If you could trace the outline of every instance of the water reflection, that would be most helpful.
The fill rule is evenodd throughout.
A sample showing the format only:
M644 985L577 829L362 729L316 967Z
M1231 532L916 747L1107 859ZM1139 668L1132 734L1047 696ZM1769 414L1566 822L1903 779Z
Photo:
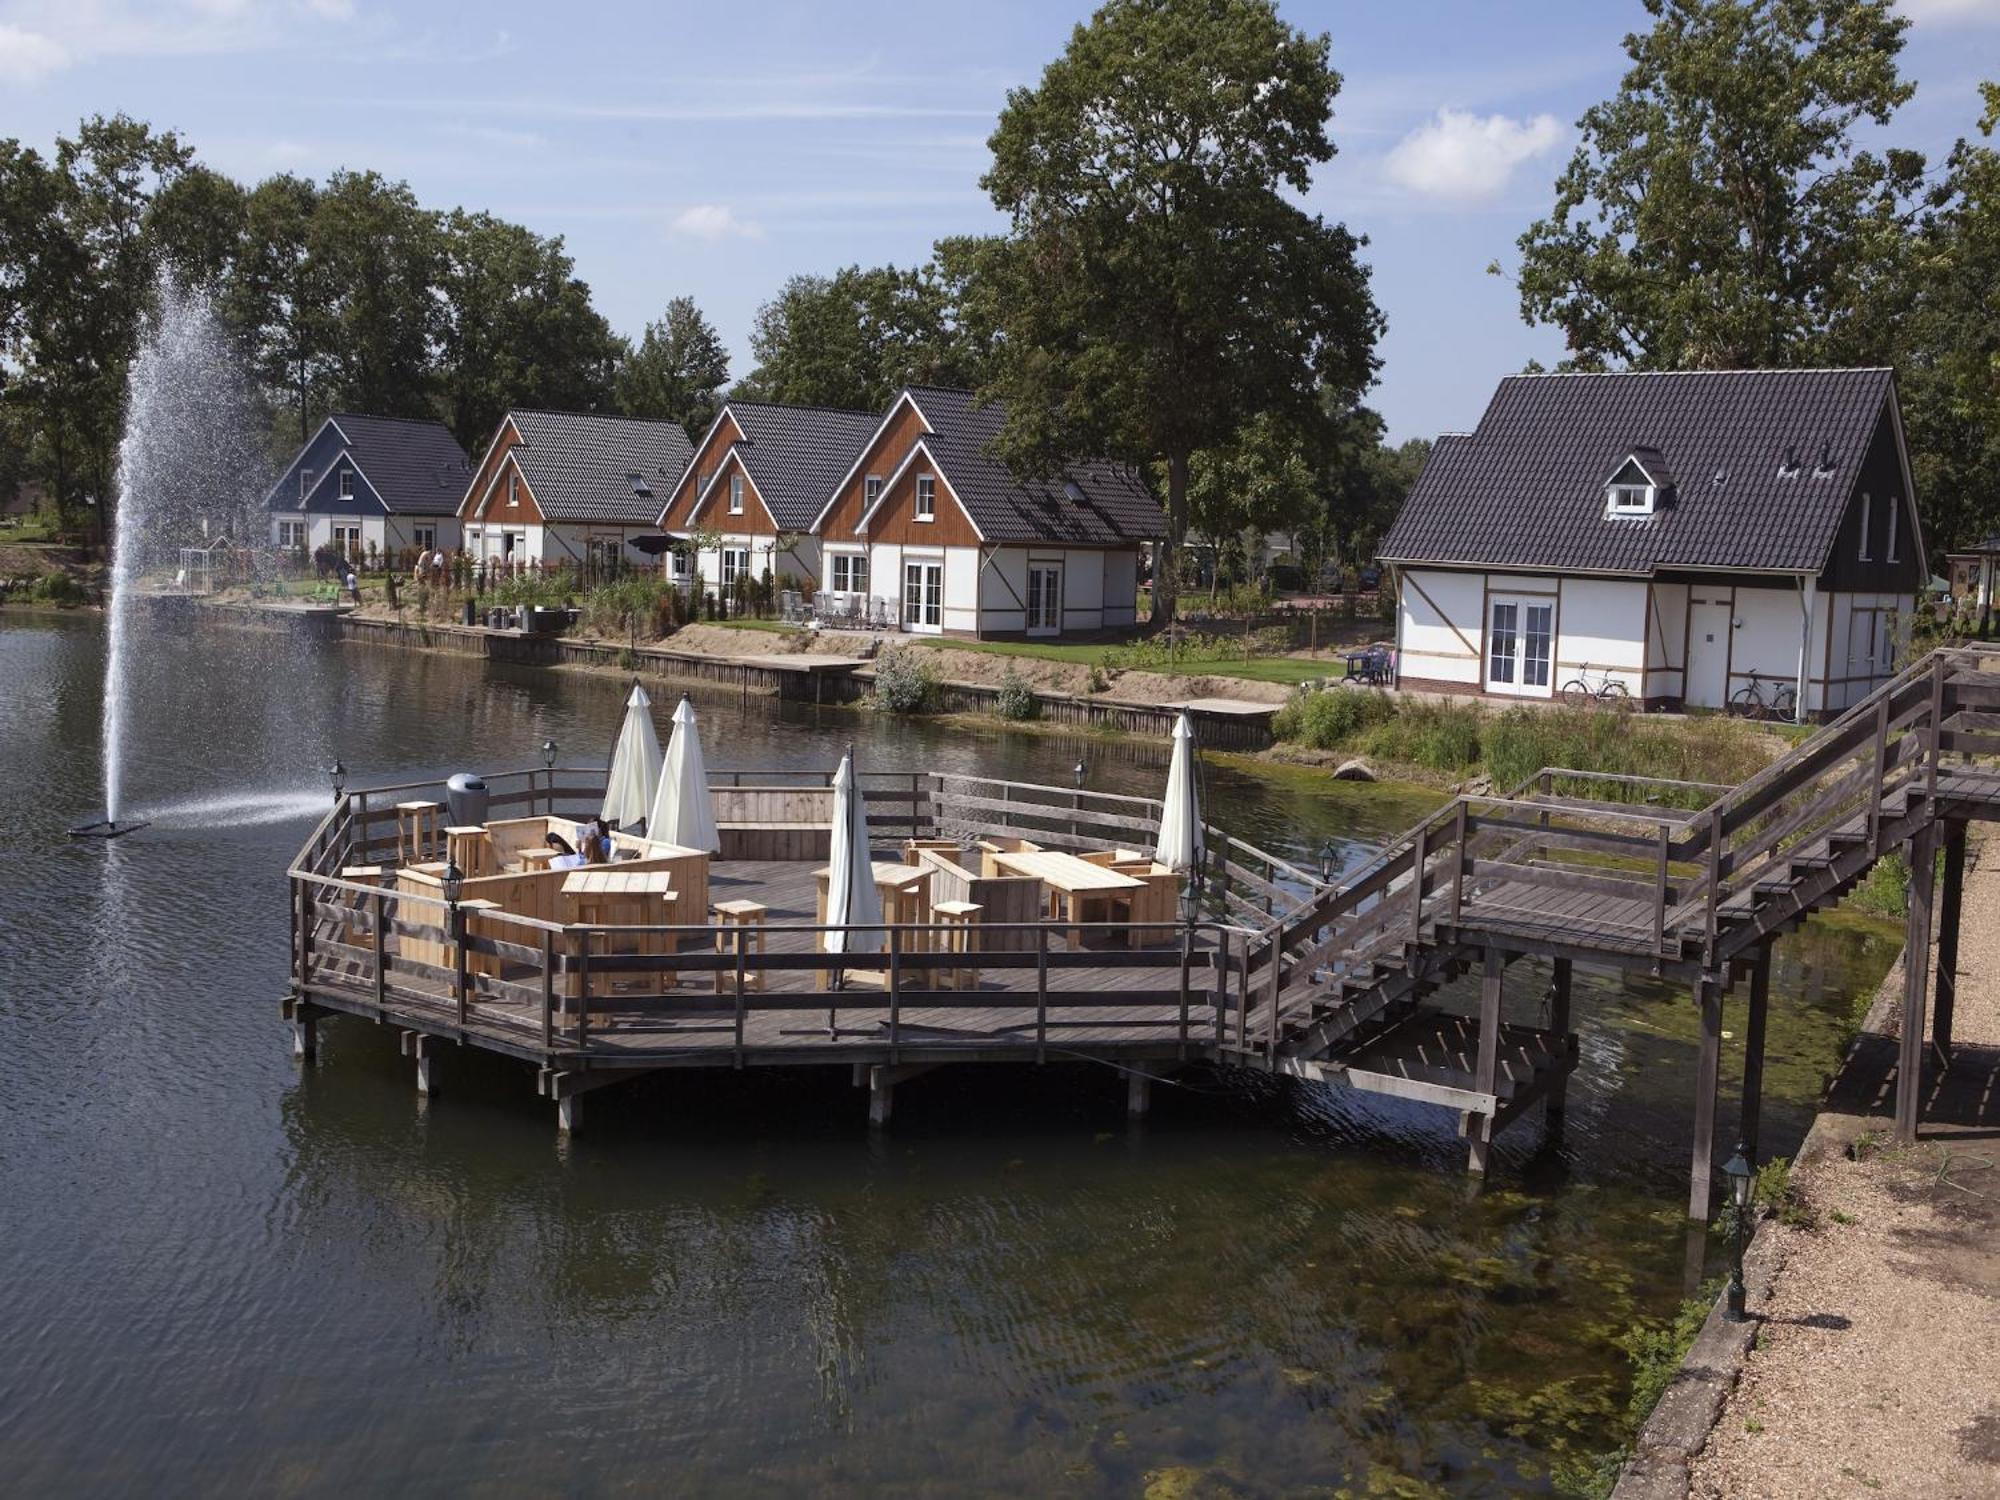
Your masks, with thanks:
M198 633L164 648L145 677L131 766L135 801L182 809L173 826L85 852L54 836L94 795L94 717L77 711L102 663L91 627L0 625L0 672L20 688L0 718L0 750L35 793L0 809L0 1119L1 1459L13 1489L602 1491L1132 1494L1152 1484L1256 1494L1407 1481L1451 1493L1539 1492L1618 1437L1627 1367L1610 1336L1678 1300L1693 1006L1670 989L1578 972L1584 1059L1559 1139L1531 1118L1501 1137L1493 1187L1480 1193L1461 1174L1464 1145L1437 1111L1282 1081L1194 1071L1154 1092L1154 1119L1128 1131L1119 1077L1082 1066L941 1070L900 1088L893 1133L871 1134L844 1070L663 1075L591 1097L591 1131L563 1148L524 1068L481 1054L446 1053L427 1109L389 1032L349 1021L325 1025L317 1067L296 1071L275 1013L285 980L283 867L319 801L308 769L341 754L360 783L535 761L544 737L581 761L609 749L624 688L616 679ZM825 766L852 739L865 760L1061 782L1081 749L1103 790L1156 793L1164 747L905 724L851 711L784 710L722 692L700 701L717 765ZM1766 1138L1786 1150L1890 944L1867 934L1811 925L1778 950ZM1352 860L1409 821L1401 798L1210 767L1215 816L1239 835L1305 860L1330 836ZM1533 1007L1546 974L1524 962L1507 977L1510 1003ZM297 797L299 821L272 821L244 790Z

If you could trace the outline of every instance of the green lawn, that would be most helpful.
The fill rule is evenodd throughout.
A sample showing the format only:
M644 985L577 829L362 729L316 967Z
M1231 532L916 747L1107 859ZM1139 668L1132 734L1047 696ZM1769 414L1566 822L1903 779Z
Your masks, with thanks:
M1283 657L1244 657L1227 653L1188 653L1179 656L1170 663L1148 664L1131 668L1173 675L1208 675L1291 685L1339 674L1343 668L1337 658L1312 660ZM1043 659L1088 666L1105 667L1110 654L1122 649L1115 644L1020 641L978 641L916 637L917 643L931 647Z
M705 622L731 629L749 630L780 634L797 631L800 627L777 620L748 618L733 619Z

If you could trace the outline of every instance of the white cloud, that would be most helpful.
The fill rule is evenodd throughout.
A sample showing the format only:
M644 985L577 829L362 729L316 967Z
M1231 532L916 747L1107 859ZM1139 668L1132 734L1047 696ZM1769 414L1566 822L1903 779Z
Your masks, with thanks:
M67 66L71 60L69 52L58 42L43 34L0 21L0 78L19 84L30 84Z
M761 225L741 218L726 205L699 204L688 207L675 216L670 225L670 232L677 236L714 242L729 238L761 238L764 232Z
M2000 0L1898 0L1898 8L1912 21L1924 26L1985 25L2000 23Z
M1385 158L1388 178L1411 192L1428 197L1464 202L1488 201L1503 192L1515 168L1555 148L1565 133L1555 117L1545 113L1520 121L1501 114L1482 116L1445 107L1430 121L1404 136Z

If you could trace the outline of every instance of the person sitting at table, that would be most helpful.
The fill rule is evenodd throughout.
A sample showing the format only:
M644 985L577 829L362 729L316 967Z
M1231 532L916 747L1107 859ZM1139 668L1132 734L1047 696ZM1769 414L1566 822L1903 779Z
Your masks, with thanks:
M546 834L545 842L547 847L560 856L574 856L576 852L575 848L566 840L556 833L552 831Z
M578 852L583 855L587 863L608 863L612 856L612 845L610 824L600 815L593 820L583 832Z

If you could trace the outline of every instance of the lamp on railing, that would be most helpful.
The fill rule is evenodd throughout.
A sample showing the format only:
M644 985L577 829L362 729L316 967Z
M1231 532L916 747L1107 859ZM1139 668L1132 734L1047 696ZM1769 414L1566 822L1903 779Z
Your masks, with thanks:
M1739 1142L1734 1153L1722 1168L1729 1190L1733 1212L1732 1265L1726 1300L1726 1315L1731 1321L1740 1322L1746 1319L1746 1289L1744 1277L1744 1257L1755 1178L1754 1170L1747 1158L1744 1145Z
M332 766L328 768L328 774L331 782L333 797L336 803L342 799L348 773L343 763L337 757Z
M1322 844L1319 854L1319 877L1322 885L1333 885L1338 869L1339 850L1335 842L1330 837Z
M555 768L558 754L558 745L553 739L545 739L541 748L542 756L545 769L551 771Z
M1072 771L1074 786L1079 792L1084 787L1088 772L1088 768L1086 762L1080 759L1074 766Z
M1201 868L1197 865L1189 870L1179 895L1180 913L1183 924L1191 930L1201 915L1204 880Z
M455 912L459 902L465 878L464 873L454 860L448 860L440 876L440 884L444 900Z

